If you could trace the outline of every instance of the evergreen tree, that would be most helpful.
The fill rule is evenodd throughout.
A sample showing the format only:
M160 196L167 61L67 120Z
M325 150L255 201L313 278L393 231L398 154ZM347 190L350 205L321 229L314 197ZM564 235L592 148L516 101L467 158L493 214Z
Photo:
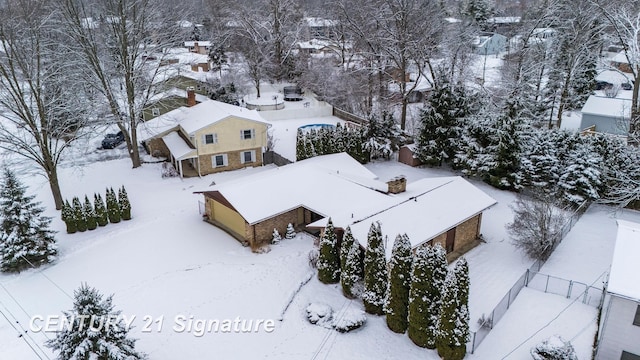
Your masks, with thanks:
M340 251L344 251L348 254L345 257L345 262L342 268L340 277L343 294L348 298L354 298L358 296L355 287L362 279L358 274L358 268L360 261L360 255L361 251L360 246L356 241L350 241L350 248L346 249L343 245Z
M97 228L97 220L94 208L89 199L85 194L84 207L83 211L86 217L86 225L88 230L93 230Z
M66 229L67 233L71 234L77 232L77 225L75 215L73 208L69 203L68 200L66 200L61 211L61 216L66 225Z
M76 220L77 230L81 232L83 232L87 230L87 217L85 213L84 208L80 201L78 197L74 197L72 201L73 205L74 212L74 216Z
M584 200L591 201L599 198L599 194L598 190L601 184L601 176L600 167L603 160L597 153L593 151L589 145L583 142L578 142L574 149L570 150L567 156L567 160L559 180L558 185L562 198L568 203L575 205L580 205Z
M40 203L34 201L35 196L26 196L26 187L21 184L11 170L5 168L3 182L0 189L0 270L8 272L14 272L51 262L55 257L57 253L53 231L49 230L51 218L43 216L44 209L40 207Z
M201 39L201 32L199 27L197 26L199 25L194 24L194 25L191 32L190 40L195 41L200 41Z
M368 234L367 248L365 252L364 269L364 291L362 296L364 304L365 311L371 314L380 315L384 314L384 306L386 299L388 276L386 258L381 229L379 223L373 223Z
M126 221L131 219L131 206L125 189L123 185L119 190L118 195L118 202L120 209L120 211L121 219Z
M113 295L104 298L96 289L84 284L74 292L74 298L73 309L63 313L71 325L56 333L56 337L47 342L47 346L60 353L58 359L73 359L128 360L147 359L146 354L137 352L135 348L135 340L128 337L128 330L120 316L121 312L115 309L112 300ZM100 326L100 322L104 323L111 318L110 326Z
M101 226L106 226L108 223L108 216L104 202L100 194L94 194L94 208L98 225Z
M462 360L466 354L466 346L469 336L469 317L468 306L469 276L468 265L465 259L461 258L456 263L452 271L449 272L446 278L444 288L436 342L438 353L443 360Z
M219 71L220 77L222 77L222 71L223 65L227 64L227 56L222 45L218 45L220 46L212 47L209 53L209 58L212 64L212 70Z
M389 264L389 283L388 298L385 307L387 326L393 331L397 333L403 333L407 330L408 324L408 314L409 294L411 282L412 251L410 242L406 234L397 236L393 246L391 258Z
M121 221L120 211L120 207L117 200L115 192L112 188L106 190L106 206L109 222L113 223L117 223Z
M279 243L282 239L282 238L280 234L276 228L274 228L273 231L272 235L272 239L271 243L274 244L275 244Z
M447 272L446 252L438 243L434 246L428 246L420 248L416 251L412 268L411 278L412 280L409 298L409 320L408 333L410 338L416 345L435 350L436 344L437 325L439 320L442 292Z
M340 264L342 270L345 266L347 257L352 245L355 241L351 231L350 226L346 226L348 227L345 229L341 243L340 256Z
M504 109L504 113L496 118L496 122L494 126L495 132L493 136L493 142L490 148L494 160L489 164L489 170L484 180L495 187L502 189L519 189L521 185L520 159L522 141L523 127L519 106L516 102L510 100Z
M302 129L298 128L296 138L296 161L298 161L303 160L309 157L306 152L307 148L305 147L306 137Z
M293 225L290 222L287 226L286 232L285 235L285 239L292 239L296 236L296 232Z
M340 261L339 248L337 242L337 237L330 217L326 226L320 240L319 248L319 257L317 262L318 274L318 279L325 284L330 284L337 283L340 279Z

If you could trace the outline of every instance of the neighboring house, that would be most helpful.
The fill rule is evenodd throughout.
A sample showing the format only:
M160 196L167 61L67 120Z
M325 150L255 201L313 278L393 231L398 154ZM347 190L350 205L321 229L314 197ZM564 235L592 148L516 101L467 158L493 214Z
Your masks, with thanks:
M208 96L208 89L209 87L203 76L197 76L200 74L188 71L184 71L179 74L175 74L166 78L167 79L162 80L162 86L166 88L170 88L174 87L180 89L185 90L189 88L193 88L197 94Z
M627 56L624 51L619 51L612 59L611 57L610 63L613 67L623 72L628 73L632 73L632 70L629 63Z
M208 55L212 45L210 41L185 41L184 43L184 47L188 49L189 51L190 52L199 54Z
M212 173L262 165L263 161L262 155L267 145L267 130L270 124L264 121L257 111L244 108L212 100L209 100L190 107L181 107L156 118L150 121L157 123L163 123L172 122L176 125L167 130L157 133L143 141L144 146L151 155L169 158L181 176L199 176Z
M320 233L330 217L340 238L348 225L361 245L365 248L370 224L380 222L386 245L387 257L390 257L393 242L398 234L407 234L414 248L429 244L439 243L453 256L458 256L477 244L480 233L482 212L495 204L495 200L461 177L426 178L407 184L405 177L398 177L386 182L379 181L376 176L346 153L341 153L311 158L220 185L202 193L204 197L204 215L206 220L223 229L240 241L256 250L270 243L274 227L282 234L290 222L295 228Z
M338 44L332 41L326 40L312 39L308 41L301 41L297 43L299 53L307 54L308 55L315 54L319 54L324 56L329 55L341 55L342 50Z
M340 24L338 20L327 19L315 17L305 17L303 20L306 25L306 33L307 39L320 38L335 38L336 34L335 29Z
M492 17L487 19L487 23L488 27L492 29L493 32L508 36L513 34L513 33L519 25L522 17L516 16L511 17Z
M602 97L604 96L591 95L585 103L582 109L582 116L580 129L584 129L595 126L593 130L597 132L608 133L618 135L627 135L629 128L629 123L631 111L631 100L629 99Z
M600 360L640 360L640 281L637 280L640 273L640 233L640 224L626 221L618 220L618 230L610 272L599 323L598 340L595 359Z
M144 121L148 121L156 117L183 106L190 107L203 102L210 100L207 96L195 93L195 89L191 88L187 88L186 90L179 89L174 87L169 89L150 98L147 104L143 110L143 117Z
M482 33L478 36L476 36L473 42L473 49L475 54L482 55L495 55L505 51L506 50L507 38L503 35L496 33Z

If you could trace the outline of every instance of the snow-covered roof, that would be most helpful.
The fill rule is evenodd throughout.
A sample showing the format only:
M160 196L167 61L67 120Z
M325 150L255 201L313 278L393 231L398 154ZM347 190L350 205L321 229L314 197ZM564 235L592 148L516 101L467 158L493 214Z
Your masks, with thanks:
M628 64L629 62L629 61L625 52L623 51L619 51L615 56L611 58L611 61L614 62L624 64Z
M189 134L222 120L232 116L263 123L267 123L256 110L251 110L241 107L213 100L209 100L188 108L183 112L184 117L180 122L181 127Z
M304 20L307 24L307 26L312 27L327 27L336 26L340 23L339 22L338 20L329 19L314 17L305 17Z
M621 220L617 220L618 226L617 234L607 291L612 293L640 301L640 281L637 280L637 276L640 272L640 262L637 260L640 255L640 224L633 222Z
M487 23L494 24L509 24L518 23L521 21L521 17L517 16L514 16L510 17L492 17L487 19Z
M206 47L210 47L211 45L211 41L185 41L184 44L185 47L195 47L195 46L197 42L198 46Z
M159 135L177 126L180 120L184 118L184 113L187 107L181 107L165 113L148 121L140 122L138 126L138 138L143 141Z
M181 89L174 87L160 93L158 93L149 98L148 103L153 103L166 98L172 97L176 97L187 98L187 94L186 90ZM195 93L195 97L196 101L200 103L210 100L208 97L197 93Z
M617 118L629 118L631 113L631 101L627 99L617 98L612 98L592 95L590 95L582 109L582 114L587 114Z
M597 75L595 79L597 81L604 81L612 84L616 84L631 83L630 77L622 72L614 70L604 70Z
M451 24L458 23L460 23L462 20L456 18L450 17L446 17L448 18L444 18L445 21Z
M337 46L339 45L334 42L326 40L316 39L312 39L308 41L299 41L298 43L298 47L302 49L315 49L320 50L324 48L333 47L339 47Z
M398 234L407 233L413 248L435 237L460 224L497 203L494 199L464 179L459 177L426 178L407 184L406 192L395 195L398 200L392 207L383 210L379 209L372 209L372 216L354 221L349 219L349 214L331 215L335 224L350 224L353 235L362 245L366 247L367 236L371 223L380 222L383 235L387 237L389 242L386 247L388 259L391 254L393 241ZM323 220L319 220L316 225L322 224Z
M165 144L171 153L177 160L181 160L196 156L195 149L191 148L183 138L175 131L174 131L162 137Z
M346 153L340 153L311 158L214 187L213 191L218 191L249 224L254 224L299 207L304 207L325 217L308 226L323 227L330 216L336 228L351 227L356 238L365 246L369 228L372 222L381 221L383 233L393 240L398 233L407 233L415 246L440 234L472 217L495 204L495 200L461 177L427 178L408 184L405 192L397 194L387 194L387 183L378 180L376 176ZM390 256L391 245L388 250Z

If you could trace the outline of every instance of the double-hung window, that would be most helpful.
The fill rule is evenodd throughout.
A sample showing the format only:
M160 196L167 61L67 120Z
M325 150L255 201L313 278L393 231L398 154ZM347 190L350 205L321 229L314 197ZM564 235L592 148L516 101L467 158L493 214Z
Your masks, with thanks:
M228 159L227 154L220 154L218 155L213 155L212 158L212 166L213 168L224 167L228 165Z
M218 141L217 136L218 135L214 133L212 134L206 134L202 136L202 142L205 144L216 144Z
M253 129L244 129L246 130L241 130L241 138L242 140L246 140L253 139L255 136L255 130Z
M255 150L250 150L252 151L244 151L240 153L241 161L242 164L255 162L256 160L255 154Z

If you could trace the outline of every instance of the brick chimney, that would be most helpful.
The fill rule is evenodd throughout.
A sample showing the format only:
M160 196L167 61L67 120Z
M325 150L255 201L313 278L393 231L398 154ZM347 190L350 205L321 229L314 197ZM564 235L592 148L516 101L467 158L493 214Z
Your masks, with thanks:
M194 53L200 53L200 48L198 42L196 42L198 41L194 42Z
M388 193L395 194L401 193L406 191L406 177L402 175L401 175L392 179L387 182L388 188Z
M193 87L187 87L186 92L187 90L187 98L186 105L189 107L196 105L195 88Z

